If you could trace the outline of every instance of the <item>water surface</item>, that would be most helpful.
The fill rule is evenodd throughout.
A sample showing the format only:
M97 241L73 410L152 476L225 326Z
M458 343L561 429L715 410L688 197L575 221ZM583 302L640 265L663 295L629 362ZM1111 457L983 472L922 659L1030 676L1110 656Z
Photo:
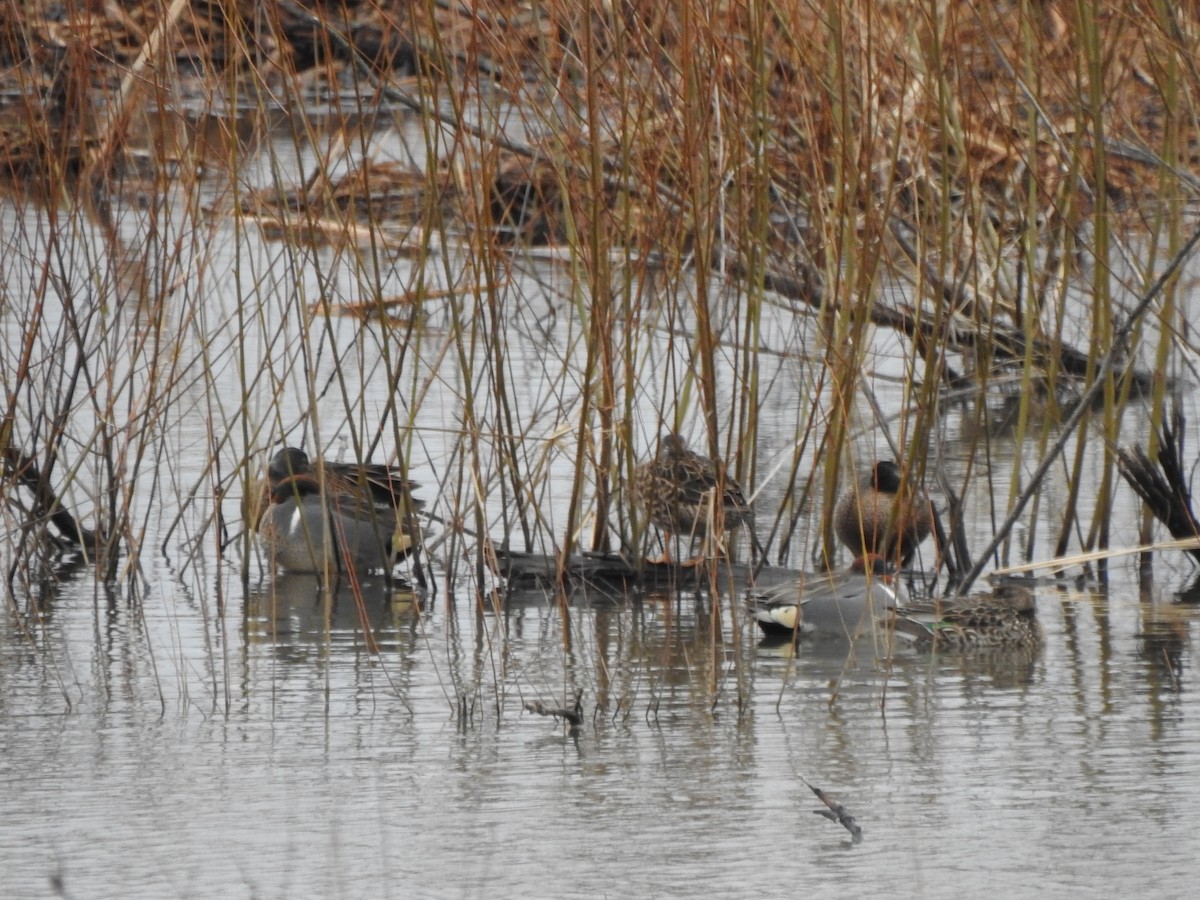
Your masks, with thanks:
M1191 811L1200 799L1193 609L1115 592L1044 590L1039 598L1048 637L1041 653L999 657L901 658L893 666L845 665L845 655L761 646L748 630L713 651L707 601L693 596L587 600L571 606L574 648L563 652L558 608L525 596L500 614L434 600L421 612L407 598L367 594L370 641L345 594L328 613L319 591L287 582L286 606L271 610L268 585L205 626L180 596L147 613L67 587L27 638L7 612L0 654L0 808L5 834L6 896L46 896L58 876L71 896L581 896L784 896L797 888L934 896L1135 893L1151 871L1158 896L1183 896L1196 876ZM803 778L844 802L865 830L862 844L819 816ZM525 701L568 704L579 689L587 718L577 735L522 709ZM749 705L737 715L738 673Z

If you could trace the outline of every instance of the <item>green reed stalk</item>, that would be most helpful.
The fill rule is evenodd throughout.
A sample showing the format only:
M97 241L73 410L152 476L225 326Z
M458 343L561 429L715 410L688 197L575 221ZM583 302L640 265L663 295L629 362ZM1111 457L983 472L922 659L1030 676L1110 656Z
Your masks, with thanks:
M1178 327L1186 325L1177 300L1177 283L1173 282L1164 289L1162 306L1157 317L1157 341L1154 352L1154 380L1150 399L1151 411L1146 450L1152 459L1157 459L1159 437L1167 407L1167 373L1179 335ZM1184 165L1188 155L1187 134L1182 122L1190 115L1194 124L1196 111L1186 107L1194 98L1188 97L1184 77L1189 68L1193 78L1197 73L1194 60L1189 67L1182 67L1178 55L1172 52L1162 62L1161 87L1166 114L1161 157L1174 165ZM1168 257L1176 253L1183 239L1181 229L1187 203L1183 191L1166 191L1165 223L1156 218L1148 244L1147 273L1155 270L1161 231L1166 230L1165 244ZM1166 3L1154 3L1154 14L1166 34L1182 37L1173 9ZM1154 517L1149 508L1143 508L1139 539L1148 544L1152 536ZM1174 182L1174 175L1163 170L1160 177ZM1153 556L1147 553L1144 562L1148 564Z
M1079 75L1086 82L1081 93L1087 100L1080 112L1091 128L1094 184L1094 255L1096 264L1093 270L1091 320L1093 340L1090 346L1087 380L1096 377L1098 362L1111 344L1112 337L1108 211L1106 192L1106 157L1103 146L1105 127L1103 113L1104 61L1094 18L1095 10L1089 0L1082 0L1077 5L1085 68ZM1055 555L1063 555L1069 545L1071 530L1079 528L1077 507L1085 460L1086 434L1090 426L1091 414L1086 412L1081 422L1072 466L1068 478L1068 492ZM1110 426L1114 412L1114 386L1109 372L1103 390L1103 427L1106 435L1113 436ZM1097 498L1096 512L1103 510L1106 519L1111 470L1111 450L1106 450L1102 489ZM1083 549L1089 549L1094 537L1090 534ZM1098 522L1093 518L1093 530Z
M827 293L821 319L825 329L825 366L830 372L830 404L826 443L823 496L831 498L837 495L840 462L848 440L860 369L865 356L866 327L870 293L857 295L860 257L855 237L861 172L858 139L860 128L853 114L855 77L848 64L845 40L847 8L841 3L834 3L824 30L828 48L825 73L829 84L830 123L836 130L838 152L832 156L833 192L828 208L818 202L823 228L820 237L834 252L826 259L825 273ZM827 503L821 529L824 564L830 567L834 548L832 505Z

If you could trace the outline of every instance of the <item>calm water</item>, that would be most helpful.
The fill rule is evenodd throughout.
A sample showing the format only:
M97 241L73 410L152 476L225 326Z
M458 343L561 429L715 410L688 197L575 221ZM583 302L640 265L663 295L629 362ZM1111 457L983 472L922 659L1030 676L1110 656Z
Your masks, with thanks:
M367 591L369 640L351 596L339 596L334 609L307 579L282 579L278 597L265 584L206 625L192 600L169 594L142 612L68 585L27 639L6 612L0 656L0 814L4 832L5 897L49 896L52 877L61 877L69 896L537 896L552 897L785 896L801 881L811 889L924 896L1142 894L1151 878L1156 896L1189 895L1197 870L1192 812L1200 801L1200 707L1195 684L1197 610L1125 592L1041 591L1047 646L1037 655L901 660L888 673L868 662L846 667L844 654L760 647L749 630L714 653L708 600L694 595L580 599L570 608L575 650L564 654L557 608L536 595L519 595L499 614L439 598L420 611L407 596ZM843 829L811 813L818 805L800 779L820 785L847 806L865 829L865 842L852 847ZM557 703L581 690L588 721L577 736L522 709L526 701ZM738 672L749 708L737 716Z
M1196 681L1199 608L1174 601L1194 573L1178 555L1158 558L1155 583L1142 592L1130 560L1114 561L1107 584L1041 583L1037 599L1047 641L1035 655L847 662L846 653L762 647L734 597L591 591L571 599L569 650L557 601L535 590L479 609L470 544L435 552L436 589L420 601L369 585L361 606L346 592L331 598L306 579L273 578L252 558L244 588L238 543L217 561L213 511L237 525L237 464L289 441L342 454L389 409L387 361L404 349L404 434L415 435L409 462L436 515L475 521L454 482L467 412L490 428L499 413L463 387L455 352L478 352L472 371L487 372L492 350L485 339L453 344L452 316L502 334L510 407L547 534L562 534L574 471L577 385L559 373L581 371L586 356L571 283L563 268L507 273L498 311L465 288L459 312L442 308L402 339L376 323L307 317L315 298L361 301L365 282L387 297L413 290L415 264L405 255L366 261L343 248L283 249L217 218L164 254L162 282L179 286L166 306L167 412L115 436L150 451L124 483L142 547L136 572L110 593L81 569L50 588L19 583L0 611L0 895L94 897L778 897L817 893L857 896L1191 896L1200 872L1200 693ZM796 435L815 410L811 320L766 309L759 512L777 505ZM51 255L39 212L0 205L3 373L10 380L45 255L66 269L55 284L92 284L91 260L106 253L84 229ZM651 445L687 367L683 320L645 325L646 354L631 433L640 453ZM146 321L108 307L95 346L101 409L137 409L147 358L128 359ZM22 436L41 407L57 403L63 357L52 294L17 420ZM81 464L70 499L86 516L95 412L83 395L66 413L65 464ZM867 380L885 412L902 409L903 348L893 335L877 334ZM471 452L492 537L511 525L487 429ZM952 478L962 448L979 439L971 409L948 411L939 440ZM821 817L805 778L845 804L866 831L861 844ZM569 705L579 693L586 720L576 736L524 704ZM975 549L991 536L992 497L985 488L967 497ZM312 164L284 149L245 176L258 184ZM1121 489L1112 544L1135 545L1139 509ZM1006 485L1017 449L998 431L987 451L998 485ZM20 537L20 518L6 506L0 560L7 573ZM1057 474L1045 485L1041 521L1061 508L1066 489ZM854 439L863 459L886 450L879 432L865 424ZM422 273L426 287L461 268L461 259L441 259ZM131 210L120 231L137 247L149 220ZM795 545L798 560L812 547L810 514ZM719 372L721 392L734 397L738 376ZM1087 448L1089 472L1098 472L1099 439ZM737 329L734 297L719 328Z

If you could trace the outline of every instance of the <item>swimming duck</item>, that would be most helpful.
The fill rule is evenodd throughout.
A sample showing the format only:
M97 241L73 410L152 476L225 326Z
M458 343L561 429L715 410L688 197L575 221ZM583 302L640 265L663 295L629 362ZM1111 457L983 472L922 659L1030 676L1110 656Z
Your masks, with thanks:
M991 594L953 599L937 605L929 603L906 606L896 620L896 633L898 640L910 641L917 650L941 650L953 652L976 650L1006 650L1031 649L1041 645L1044 632L1036 616L1036 608L1032 592L1021 586L1001 586Z
M891 568L879 556L857 557L849 568L834 573L805 575L799 582L791 582L756 592L753 596L754 604L751 611L760 628L767 636L797 636L802 634L818 638L854 639L870 631L877 624L885 624L895 609L907 601L907 594Z
M247 520L258 532L275 565L294 573L354 570L360 572L390 570L394 563L412 549L414 541L410 531L414 512L424 505L410 493L415 486L403 478L400 468L377 464L319 463L315 469L304 450L287 447L279 451L271 458L264 483L253 489L246 505Z
M708 537L710 521L720 521L725 532L745 523L753 524L753 515L742 489L718 462L691 451L678 433L667 433L661 440L656 457L637 466L634 473L633 490L635 498L644 510L649 521L663 532L664 551L661 557L647 561L653 563L669 563L671 534ZM723 488L718 511L714 493L720 481ZM695 565L701 560L696 557L683 565Z
M851 488L843 494L835 510L835 530L839 539L857 557L867 554L876 554L907 567L920 544L931 532L933 525L933 509L928 497L918 490L913 493L907 506L898 507L898 496L901 486L901 473L896 461L885 460L878 462Z

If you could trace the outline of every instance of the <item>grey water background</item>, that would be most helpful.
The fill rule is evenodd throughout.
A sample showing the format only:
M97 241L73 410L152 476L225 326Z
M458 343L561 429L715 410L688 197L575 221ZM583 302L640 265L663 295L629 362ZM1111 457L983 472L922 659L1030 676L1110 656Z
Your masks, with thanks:
M432 554L435 589L421 599L372 581L359 604L350 592L326 593L310 579L272 575L236 541L220 560L212 550L212 506L236 524L239 497L194 494L212 463L209 435L243 416L254 422L252 446L222 449L226 471L242 453L265 455L281 439L274 409L289 423L309 411L307 443L345 454L347 422L367 423L387 405L380 325L297 313L322 292L357 297L361 262L332 248L294 257L252 230L218 218L204 240L209 263L179 315L185 389L176 414L145 440L161 453L162 480L133 482L131 498L145 524L135 592L98 583L82 565L32 598L10 595L0 616L0 893L9 897L420 897L772 897L821 892L921 896L1191 896L1200 867L1194 815L1200 804L1200 709L1195 682L1198 607L1176 599L1196 573L1181 555L1160 554L1151 581L1141 580L1134 557L1113 560L1106 581L1069 576L1035 583L1046 645L1036 653L902 658L889 662L760 644L752 624L730 613L740 599L694 591L579 591L568 606L573 643L564 648L562 610L552 593L527 589L499 604L480 603L469 565ZM560 442L564 411L548 358L579 359L578 328L559 266L531 263L511 285L522 297L504 326L514 397L546 451L544 509L550 529L564 522L574 460ZM408 361L430 394L415 415L412 473L445 519L454 512L439 483L461 429L462 390L435 351L449 323L435 315ZM759 453L763 509L781 494L779 462L791 449L807 377L795 354L781 351L762 380L777 386L765 403ZM44 217L5 203L4 353L19 345ZM878 333L867 380L886 415L903 406L903 356L894 335ZM866 832L861 845L820 816L805 779L846 805ZM525 710L526 701L569 705L578 690L586 716L578 735ZM1113 520L1113 545L1135 545L1140 507L1122 486ZM642 449L652 446L668 364L633 430ZM942 447L975 440L970 407L947 410ZM336 390L309 400L337 361L356 380L352 411ZM971 546L983 547L993 531L987 497L969 506ZM385 294L411 285L413 263L398 255L381 274ZM792 314L778 310L763 333L803 344ZM233 348L273 379L248 394ZM1021 449L994 434L991 465L1004 472ZM1046 483L1044 504L1058 510L1065 488L1059 472ZM874 428L857 435L863 458L885 449ZM298 169L283 146L270 156L277 170ZM488 498L490 521L500 532L507 510ZM660 333L649 337L664 360L677 353ZM1145 440L1145 423L1130 420L1129 440ZM247 312L246 297L278 297ZM299 364L297 346L323 349ZM1189 396L1190 436L1200 415ZM955 478L955 454L940 461Z

